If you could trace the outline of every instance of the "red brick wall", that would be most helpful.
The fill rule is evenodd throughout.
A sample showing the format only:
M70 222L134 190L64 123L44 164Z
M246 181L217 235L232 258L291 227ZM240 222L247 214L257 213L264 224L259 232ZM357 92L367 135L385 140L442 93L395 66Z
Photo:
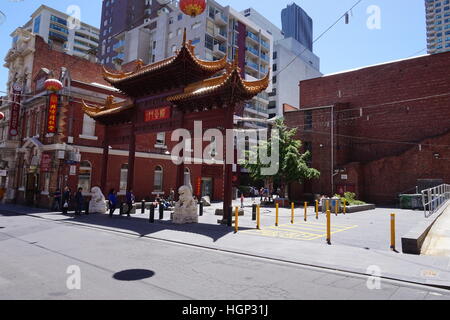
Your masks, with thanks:
M334 142L335 168L351 170L349 163L361 163L363 167L356 177L351 177L346 181L340 181L338 174L333 184L344 183L354 185L359 196L369 201L381 203L391 203L397 200L397 194L415 186L417 179L428 178L444 178L449 183L450 167L443 166L444 160L434 161L433 154L439 147L425 147L426 141L433 145L439 144L450 145L448 135L450 128L450 83L448 73L444 70L450 70L450 52L429 56L421 57L303 81L300 84L300 111L285 113L288 126L299 128L298 137L305 141L312 142L313 154L312 165L323 173L321 179L313 182L312 192L330 194L331 190L331 121L331 108L326 108L313 110L313 127L311 131L304 130L304 109L334 105ZM425 144L419 152L418 143ZM446 153L445 147L440 153ZM412 159L416 159L413 166Z

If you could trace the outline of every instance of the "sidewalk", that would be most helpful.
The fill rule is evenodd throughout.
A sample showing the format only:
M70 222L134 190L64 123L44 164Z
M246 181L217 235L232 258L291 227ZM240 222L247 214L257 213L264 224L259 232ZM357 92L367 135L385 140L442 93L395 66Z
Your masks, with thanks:
M234 229L216 224L220 216L214 216L215 208L221 205L215 204L211 207L205 207L204 216L199 217L199 225L175 225L168 221L169 213L165 211L165 219L159 222L157 212L155 223L150 225L148 211L143 215L139 212L130 218L115 215L112 219L107 216L98 214L73 218L56 213L43 212L30 208L0 205L0 213L4 210L23 213L33 211L32 216L54 221L73 224L105 231L118 232L140 237L145 237L194 246L278 260L288 262L362 274L368 274L368 268L375 266L379 268L382 277L428 285L450 287L450 257L418 256L390 252L388 243L380 245L376 240L378 219L382 221L381 225L384 229L384 215L391 211L381 209L377 212L368 212L331 218L337 225L354 225L355 220L359 223L356 227L332 234L332 246L327 245L323 236L310 240L280 237L276 235L265 236L257 234L254 223L251 218L251 207L245 207L245 217L239 217L241 227L238 233L234 234ZM315 221L314 209L310 208L308 212L309 222L300 221L302 216L301 209L297 209L297 221L292 228L305 228L305 224L315 232L324 221L324 216L320 217L319 222ZM271 228L274 214L273 209L264 209L262 214L263 230ZM289 225L290 209L282 209L280 213L280 225ZM407 221L420 217L421 211L415 216L409 211L399 214ZM367 243L377 243L376 248L366 247ZM369 241L365 242L361 234L366 234ZM348 244L350 238L354 238L352 242L353 246ZM373 227L373 234L366 233ZM310 232L299 231L305 234ZM365 244L360 245L359 241Z
M450 257L450 205L446 210L437 220L431 229L423 245L422 250L423 254L431 256L445 256Z

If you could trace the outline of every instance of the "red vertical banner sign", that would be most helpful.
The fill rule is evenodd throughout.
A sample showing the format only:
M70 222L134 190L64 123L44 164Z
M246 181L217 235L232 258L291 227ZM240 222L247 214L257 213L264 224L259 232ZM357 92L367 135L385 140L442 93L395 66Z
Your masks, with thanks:
M11 111L9 129L9 136L14 137L18 135L19 120L20 114L20 108L21 96L22 88L20 84L16 83L13 86L13 102L11 106Z
M201 189L202 179L203 178L199 177L197 179L196 191L197 191L196 193L199 198L201 198Z
M48 110L47 127L47 132L50 133L56 133L56 127L57 129L56 121L57 111L58 99L58 95L55 93L51 93L49 97L49 106Z

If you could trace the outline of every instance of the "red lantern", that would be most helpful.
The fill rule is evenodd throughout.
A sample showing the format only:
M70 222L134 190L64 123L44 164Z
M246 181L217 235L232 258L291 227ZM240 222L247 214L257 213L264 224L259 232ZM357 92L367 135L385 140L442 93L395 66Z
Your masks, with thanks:
M206 7L206 1L204 0L180 0L179 5L181 11L186 14L191 16L192 17L196 17L196 16L201 14L205 11Z
M4 118L5 120L5 116L3 112L0 112L0 120L1 122Z
M55 79L48 79L44 82L44 86L46 90L56 92L62 89L63 87L62 83L59 80Z

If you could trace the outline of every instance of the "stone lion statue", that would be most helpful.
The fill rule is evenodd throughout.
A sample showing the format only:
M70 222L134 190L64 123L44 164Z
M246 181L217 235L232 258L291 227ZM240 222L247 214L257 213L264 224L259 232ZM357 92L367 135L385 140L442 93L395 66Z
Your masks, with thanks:
M198 223L197 205L197 201L193 197L191 189L187 186L183 186L178 189L179 197L179 201L175 205L172 221L173 223L177 224Z
M93 187L91 190L92 196L91 200L89 203L89 213L102 213L102 214L107 212L107 208L106 201L105 197L99 187Z

